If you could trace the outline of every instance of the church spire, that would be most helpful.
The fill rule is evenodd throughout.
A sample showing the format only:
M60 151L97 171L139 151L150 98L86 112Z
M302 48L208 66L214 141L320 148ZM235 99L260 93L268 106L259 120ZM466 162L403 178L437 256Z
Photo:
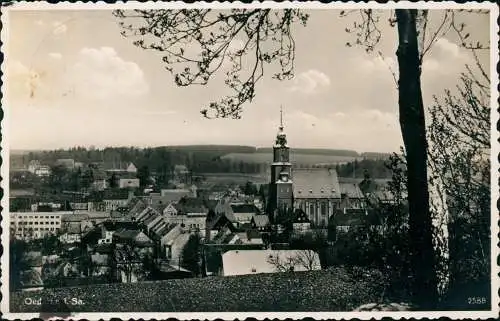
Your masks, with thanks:
M284 127L283 124L283 112L282 105L280 105L280 126L279 128L282 132Z
M287 143L286 138L286 134L284 133L283 116L283 109L281 105L280 107L280 122L279 131L276 138L276 145L279 146L286 146Z

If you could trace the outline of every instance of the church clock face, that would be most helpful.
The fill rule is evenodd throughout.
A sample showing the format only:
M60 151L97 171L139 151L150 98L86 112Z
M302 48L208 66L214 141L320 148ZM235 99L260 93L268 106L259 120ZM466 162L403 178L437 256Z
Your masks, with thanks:
M287 176L283 176L282 179L282 181L287 182L288 181L288 177Z

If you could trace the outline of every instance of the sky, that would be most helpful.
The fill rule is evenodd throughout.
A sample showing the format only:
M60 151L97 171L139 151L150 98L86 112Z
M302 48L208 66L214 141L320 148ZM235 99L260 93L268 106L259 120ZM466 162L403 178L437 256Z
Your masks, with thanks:
M50 149L77 146L155 146L197 144L216 144L272 146L279 124L280 106L283 106L285 129L290 147L350 149L358 151L383 152L399 151L402 141L398 120L397 91L394 79L389 67L397 73L396 57L397 31L386 22L390 11L381 12L380 27L382 38L375 53L368 54L360 47L347 47L345 43L354 41L354 36L344 32L358 17L339 18L339 10L310 10L307 26L295 25L293 31L296 47L295 78L287 81L275 81L268 72L256 88L256 97L251 103L245 104L241 119L205 119L199 112L211 101L217 101L228 93L223 77L215 77L207 86L177 87L158 54L135 47L132 39L123 37L117 20L109 10L10 11L7 26L5 92L4 107L7 111L8 131L5 135L12 149ZM439 37L424 59L422 82L424 102L427 108L433 104L433 95L442 95L445 89L456 87L460 73L473 61L470 52L460 47L455 36L450 33ZM489 37L489 15L464 14L463 18L472 37L487 44ZM431 12L430 31L438 22L443 12ZM489 71L489 62L487 53L480 58Z

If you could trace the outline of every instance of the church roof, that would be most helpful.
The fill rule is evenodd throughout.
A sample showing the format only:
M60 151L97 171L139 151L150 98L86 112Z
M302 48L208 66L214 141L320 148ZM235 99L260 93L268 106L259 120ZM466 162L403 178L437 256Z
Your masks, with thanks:
M322 168L311 168L309 169L295 169L293 172L293 192L294 198L341 198L341 190L336 171L334 169Z
M341 190L341 194L344 194L350 198L362 198L364 197L362 192L359 187L358 184L352 183L342 183L341 181L340 186Z

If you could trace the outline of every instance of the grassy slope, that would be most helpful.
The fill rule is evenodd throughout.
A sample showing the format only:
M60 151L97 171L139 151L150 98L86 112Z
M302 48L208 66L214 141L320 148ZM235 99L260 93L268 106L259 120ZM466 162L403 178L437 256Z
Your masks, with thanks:
M161 281L130 284L118 284L98 285L44 290L40 292L24 292L10 293L11 312L58 312L49 310L41 311L40 307L23 305L22 303L26 297L35 298L43 298L51 302L57 302L59 298L78 298L84 301L84 305L68 307L75 312L198 312L223 311L349 311L362 304L378 300L382 294L379 274L374 271L353 278L348 276L344 270L338 268L324 271L266 274L232 277L220 277Z

